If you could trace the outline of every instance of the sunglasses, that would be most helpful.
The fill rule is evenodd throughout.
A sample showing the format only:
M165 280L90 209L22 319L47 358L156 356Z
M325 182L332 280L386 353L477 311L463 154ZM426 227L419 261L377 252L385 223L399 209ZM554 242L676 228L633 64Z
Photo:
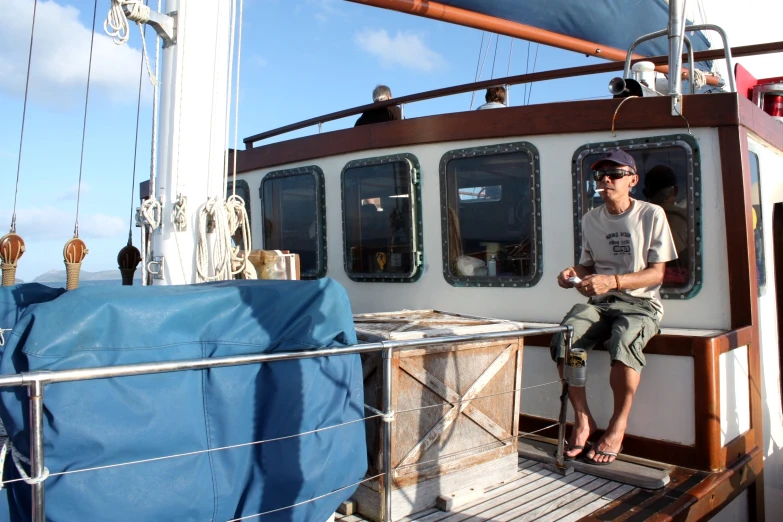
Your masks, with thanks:
M615 181L620 179L626 176L631 176L637 174L634 172L621 169L612 169L608 170L597 170L593 171L593 176L595 181L600 182L606 176Z

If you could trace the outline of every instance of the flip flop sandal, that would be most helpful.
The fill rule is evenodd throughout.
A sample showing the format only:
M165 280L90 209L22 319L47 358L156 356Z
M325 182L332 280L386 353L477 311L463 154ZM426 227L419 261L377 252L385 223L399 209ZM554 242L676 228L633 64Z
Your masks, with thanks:
M576 460L580 458L589 450L593 443L588 440L585 446L577 445L570 447L566 444L564 447L564 461L571 461ZM571 450L581 450L578 454L571 456L565 454L565 452ZM552 456L557 459L557 451L556 449Z
M594 460L594 458L589 458L584 451L582 452L583 456L583 461L588 464L593 465L600 466L604 466L609 465L615 462L618 456L618 453L622 451L623 447L621 446L619 452L614 452L602 451L595 448L594 454L595 456L600 455L605 456L614 457L614 459L610 461L606 462L599 462Z

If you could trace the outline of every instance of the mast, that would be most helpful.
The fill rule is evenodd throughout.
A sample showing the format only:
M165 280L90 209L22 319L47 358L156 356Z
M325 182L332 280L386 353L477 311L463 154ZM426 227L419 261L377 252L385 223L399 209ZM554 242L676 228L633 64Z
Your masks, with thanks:
M159 227L152 234L152 245L149 260L162 258L162 263L153 265L158 274L153 279L153 284L189 284L195 282L195 255L198 238L198 207L211 198L225 198L223 174L226 135L230 116L226 108L228 95L231 0L208 2L201 0L167 0L165 4L167 13L177 12L175 43L163 47L158 143L157 178L154 191L163 209ZM181 195L188 202L185 224L179 232L173 221L174 204Z

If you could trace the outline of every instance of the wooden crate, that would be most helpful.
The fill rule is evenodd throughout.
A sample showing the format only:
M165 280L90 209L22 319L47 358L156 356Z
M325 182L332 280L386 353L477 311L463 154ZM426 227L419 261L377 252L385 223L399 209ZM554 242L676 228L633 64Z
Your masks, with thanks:
M517 337L509 339L446 344L395 351L393 362L392 407L396 414L392 427L392 461L394 468L393 516L395 520L417 511L435 506L437 497L468 487L485 487L512 479L517 471L517 439L523 338ZM523 327L519 323L468 316L430 310L354 315L357 334L361 341L401 340L515 330ZM365 403L382 410L382 359L380 353L363 356ZM382 423L378 418L366 422L370 477L383 471ZM361 485L355 496L361 513L373 519L379 519L381 502L379 480Z

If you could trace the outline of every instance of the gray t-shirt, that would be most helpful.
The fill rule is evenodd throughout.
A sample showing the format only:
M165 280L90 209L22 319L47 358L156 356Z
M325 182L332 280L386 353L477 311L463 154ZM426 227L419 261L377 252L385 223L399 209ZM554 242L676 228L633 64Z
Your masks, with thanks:
M595 273L609 275L634 273L646 269L649 263L663 263L677 259L676 249L664 210L659 206L639 200L631 199L631 207L621 214L616 215L610 214L604 205L589 211L584 217L582 223L582 250L580 264L586 267L594 266ZM658 296L660 285L636 289L613 290L603 295L591 298L593 302L600 302L612 294L626 301L649 300L659 313L659 319L663 314L663 308Z

